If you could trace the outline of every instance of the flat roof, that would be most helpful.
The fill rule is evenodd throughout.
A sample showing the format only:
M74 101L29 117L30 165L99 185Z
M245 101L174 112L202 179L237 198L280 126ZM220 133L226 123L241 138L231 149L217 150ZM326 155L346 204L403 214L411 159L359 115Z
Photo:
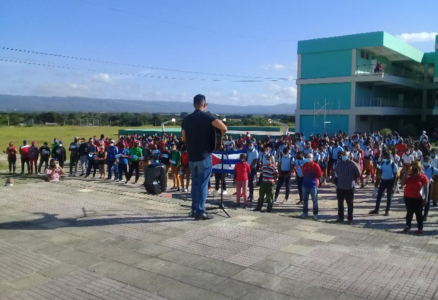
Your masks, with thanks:
M388 49L397 53L407 60L412 60L420 63L423 61L424 53L396 37L384 31L377 32L363 33L343 36L322 38L299 41L298 44L298 54L322 52L351 49L372 48L379 48L383 47Z

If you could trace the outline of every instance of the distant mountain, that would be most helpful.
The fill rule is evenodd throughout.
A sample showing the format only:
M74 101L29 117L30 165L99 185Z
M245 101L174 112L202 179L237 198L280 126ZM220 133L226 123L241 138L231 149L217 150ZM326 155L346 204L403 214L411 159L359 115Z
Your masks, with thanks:
M129 112L166 113L174 113L189 112L193 110L193 105L189 102L151 101L129 100L103 99L72 97L51 97L29 96L0 95L0 112L8 112L12 111L27 112L42 112L46 111L67 112ZM269 106L259 105L239 106L209 103L208 110L213 113L224 114L294 114L296 106L295 104L281 104Z

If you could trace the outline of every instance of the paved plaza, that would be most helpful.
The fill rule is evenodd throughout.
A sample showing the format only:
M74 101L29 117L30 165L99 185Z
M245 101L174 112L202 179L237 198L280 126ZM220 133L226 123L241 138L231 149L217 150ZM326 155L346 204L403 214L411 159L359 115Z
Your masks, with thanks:
M175 199L146 195L140 185L123 185L103 181L68 178L58 183L47 183L33 177L25 179L18 179L13 187L0 187L0 299L264 299L438 299L438 249L436 209L432 207L431 216L425 224L426 236L416 236L416 222L410 235L397 234L404 226L404 209L400 195L395 196L390 216L371 217L366 214L374 205L371 187L357 190L354 226L333 223L337 213L333 185L320 189L320 221L298 219L300 207L296 205L296 191L285 204L283 191L272 213L258 213L242 209L228 209L231 219L220 210L215 210L217 197L209 199L210 212L215 213L215 219L207 221L195 221L188 217L190 201L180 194L181 199ZM234 190L230 188L224 203L230 206Z

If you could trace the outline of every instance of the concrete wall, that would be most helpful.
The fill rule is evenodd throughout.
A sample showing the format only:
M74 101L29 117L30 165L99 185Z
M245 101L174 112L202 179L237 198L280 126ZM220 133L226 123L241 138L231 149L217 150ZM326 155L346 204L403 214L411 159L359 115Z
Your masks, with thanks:
M355 96L356 100L362 101L367 100L373 97L372 90L372 84L371 84L368 86L360 85L356 83L352 83L355 84L356 84L355 92Z
M300 115L300 132L304 132L307 137L312 133L316 134L319 133L324 134L322 133L327 132L330 134L336 133L340 130L348 132L349 116L347 115L327 115L325 121L331 123L325 123L324 127L324 117L321 115L316 116L316 122L314 122L314 115Z
M326 52L312 53L301 54L301 79L335 77L350 76L351 74L352 53L351 48L347 50L331 51Z
M300 109L304 110L306 109L313 110L315 100L319 101L319 105L323 105L325 99L334 103L327 108L332 109L338 109L339 106L341 110L342 109L350 109L351 93L351 83L334 83L332 84L313 84L301 85L300 102Z
M435 54L435 65L434 76L435 82L438 82L438 34L436 37Z

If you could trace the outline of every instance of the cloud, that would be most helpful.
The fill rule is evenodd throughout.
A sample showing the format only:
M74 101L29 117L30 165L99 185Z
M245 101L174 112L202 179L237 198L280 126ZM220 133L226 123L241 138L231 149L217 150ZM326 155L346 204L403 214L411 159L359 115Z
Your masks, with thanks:
M248 86L243 84L223 85L206 85L202 87L189 85L181 81L147 81L100 73L91 74L66 72L55 77L52 73L47 73L43 76L38 76L38 80L26 77L25 68L20 67L16 68L10 68L8 72L0 67L0 94L6 94L30 96L86 97L100 99L111 99L155 101L173 101L186 102L191 101L194 94L201 90L207 96L208 102L219 104L241 105L273 105L283 103L296 103L296 87L294 82L284 82L273 84L268 83Z
M106 74L102 73L100 74L95 74L91 76L91 80L101 82L107 83L111 83L112 81L112 80L109 74Z
M266 70L273 70L280 71L288 69L286 66L281 64L276 63L274 64L267 64L262 66L263 69Z
M281 99L285 100L288 99L296 99L297 94L297 90L295 87L291 86L282 87L282 86L275 84L271 84L269 88L270 90L274 92L274 95Z
M404 33L396 36L400 39L408 43L422 42L426 42L435 41L435 37L438 33L436 32L422 32L418 33Z

